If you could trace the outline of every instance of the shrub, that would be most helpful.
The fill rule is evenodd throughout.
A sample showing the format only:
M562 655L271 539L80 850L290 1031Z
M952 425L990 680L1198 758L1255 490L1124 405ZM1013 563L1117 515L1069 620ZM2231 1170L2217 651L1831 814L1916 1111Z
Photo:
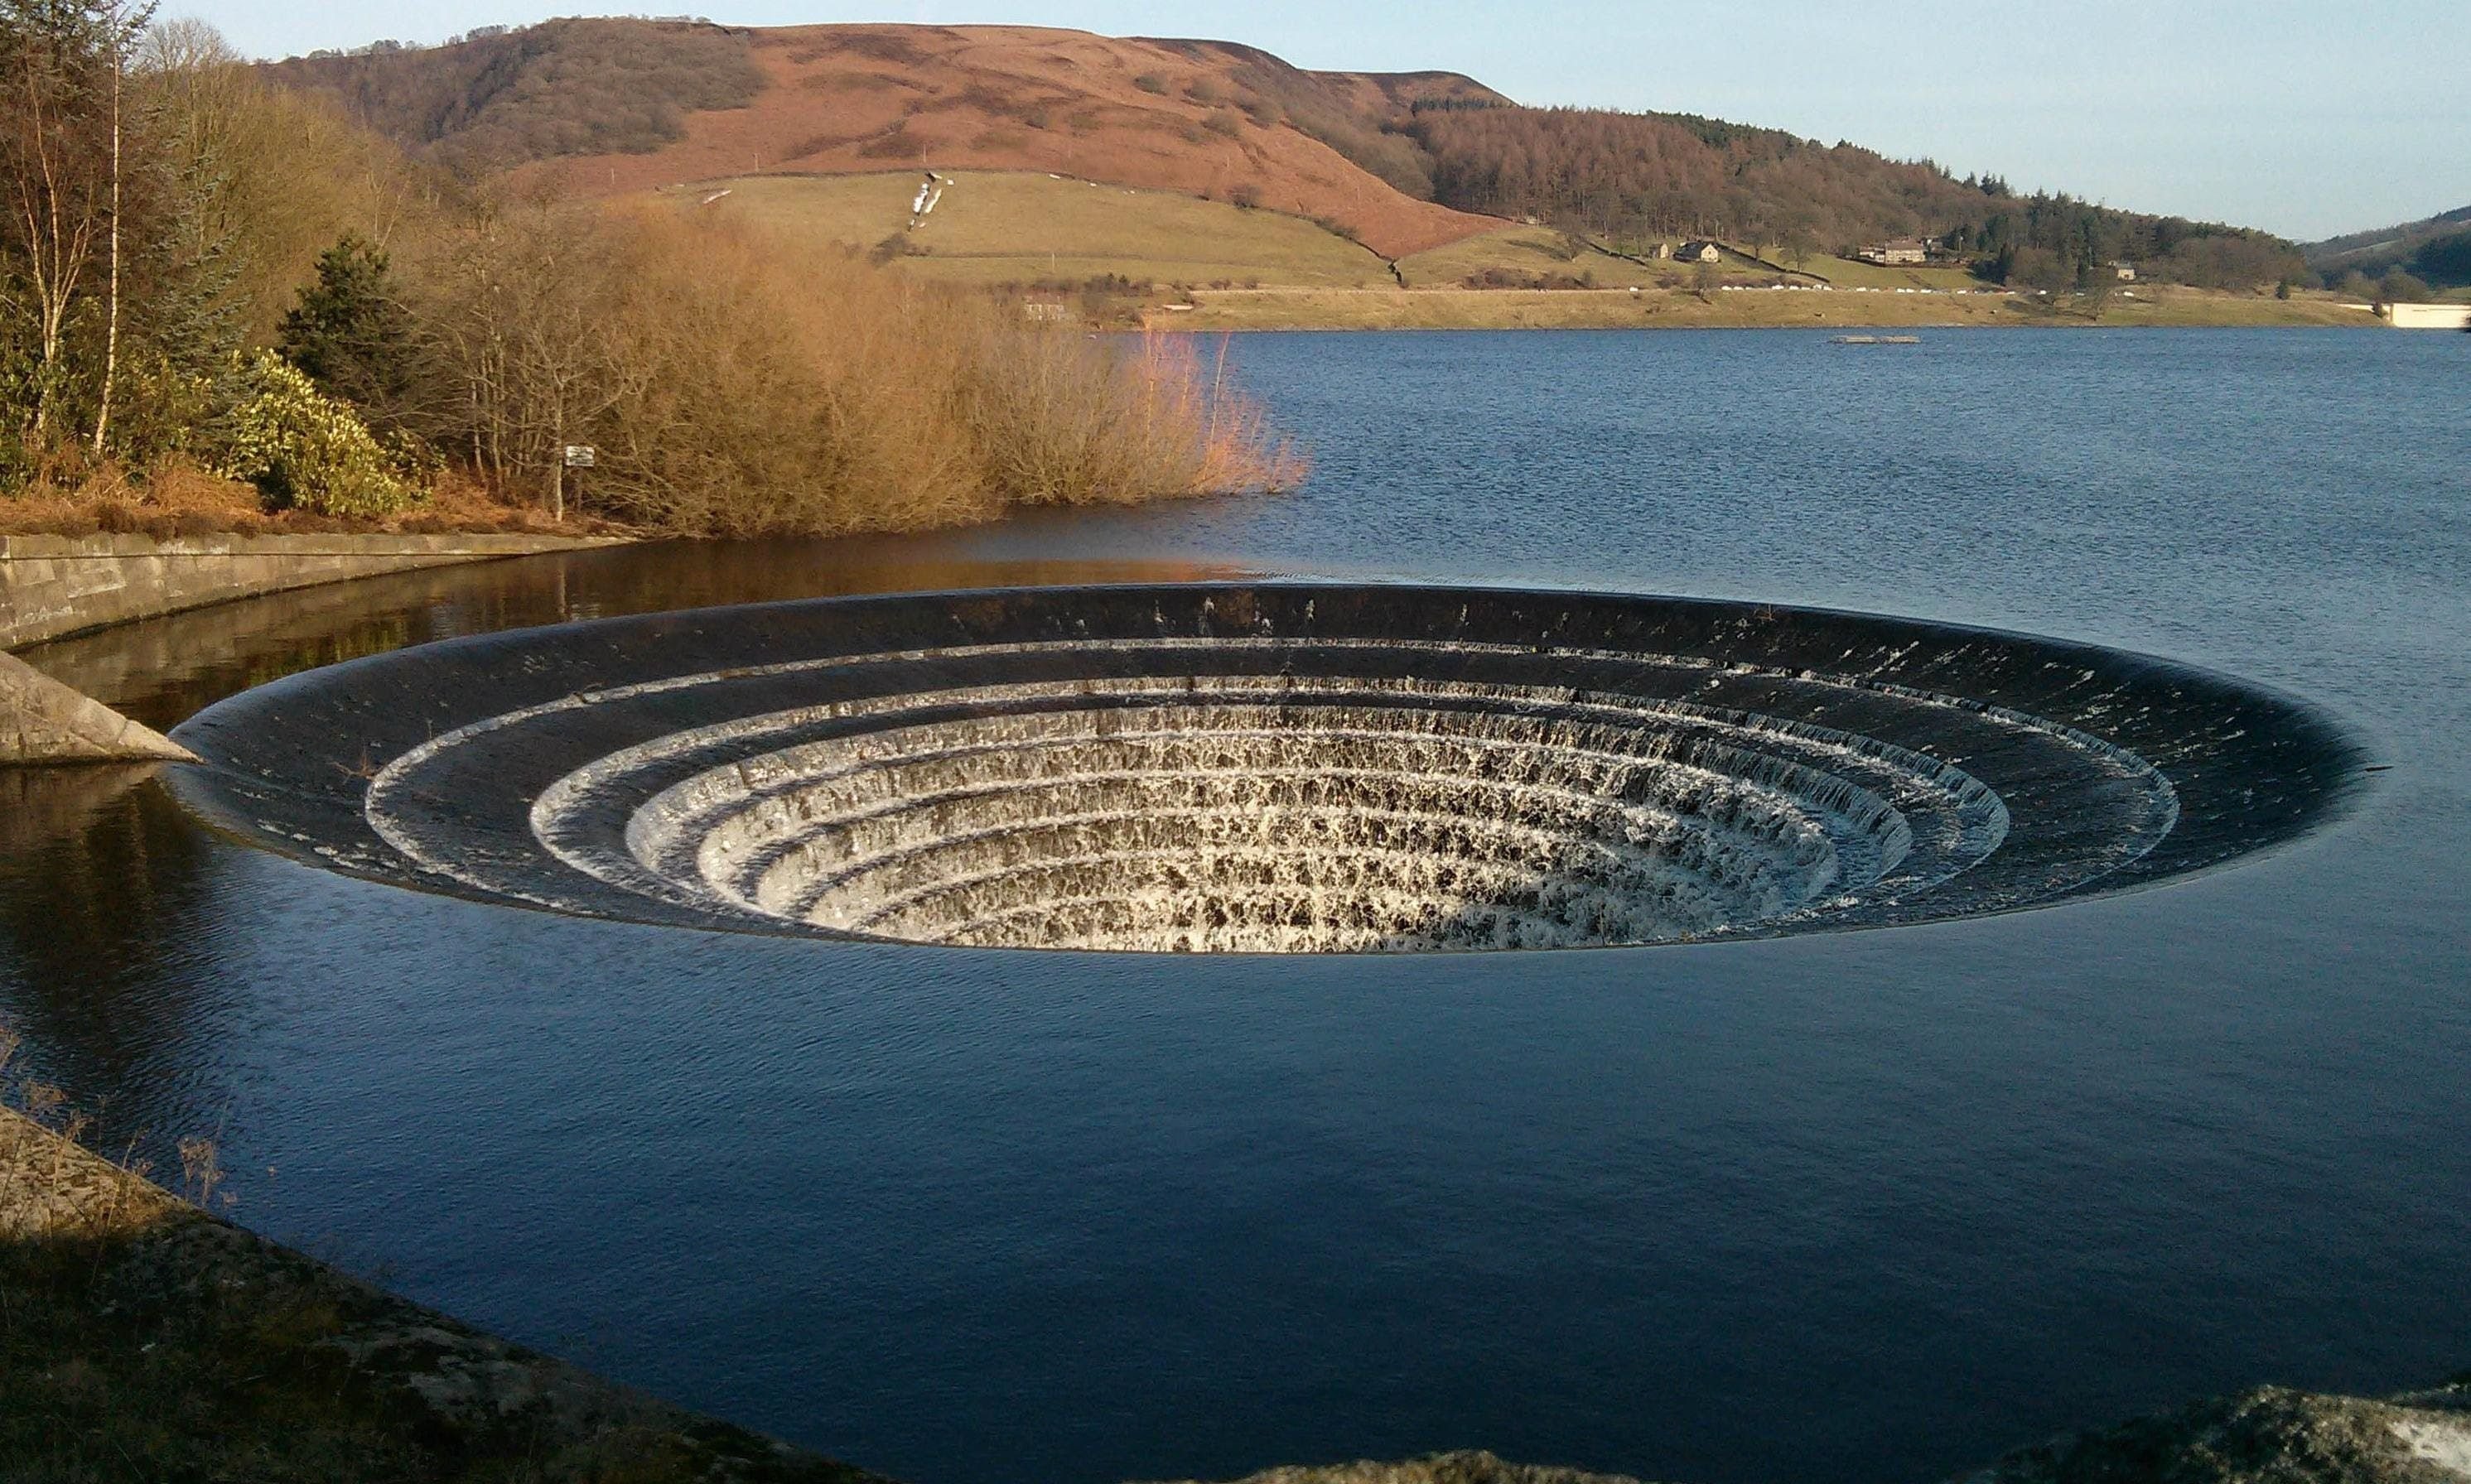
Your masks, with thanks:
M308 377L272 351L263 350L234 360L235 399L223 420L219 472L255 485L272 507L295 506L318 514L364 517L389 515L418 502L421 493L396 477L388 455L347 406L319 392Z
M1286 489L1300 483L1308 466L1293 446L1269 438L1259 407L1226 387L1224 339L1215 365L1206 374L1191 337L1148 332L1129 348L1063 334L1020 335L996 347L963 406L993 489L1008 505L1124 504L1168 496Z
M643 216L596 224L578 216L545 224L563 280L597 312L591 360L564 391L569 439L600 447L587 497L630 519L677 534L735 536L913 529L993 519L1019 503L1109 503L1291 485L1302 476L1301 458L1264 434L1260 411L1216 375L1205 377L1188 343L1094 340L1077 330L1026 321L1016 304L919 281L851 256L722 223ZM1147 286L1113 275L1070 286L1116 301ZM506 441L544 417L510 411ZM504 326L518 341L529 332L519 320Z
M1231 110L1218 109L1206 116L1202 123L1205 129L1230 138L1238 137L1241 127L1238 116Z
M1166 91L1166 83L1162 75L1153 72L1137 75L1133 80L1134 85L1141 91L1155 95L1164 95Z

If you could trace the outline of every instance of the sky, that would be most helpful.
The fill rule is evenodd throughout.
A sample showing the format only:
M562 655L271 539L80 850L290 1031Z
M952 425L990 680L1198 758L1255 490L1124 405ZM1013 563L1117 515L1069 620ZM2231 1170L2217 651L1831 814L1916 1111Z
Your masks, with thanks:
M1616 3L1612 0L1434 0L1413 5L1363 0L1260 0L1136 4L1114 0L882 0L873 7L824 0L701 0L711 20L756 26L864 20L1055 25L1115 35L1198 36L1253 43L1306 68L1462 71L1524 103L1703 113L2001 177L2021 190L2059 189L2112 206L2258 226L2302 241L2381 226L2471 204L2471 0L2068 0L2010 7L1770 0L1754 6ZM587 0L167 0L162 12L199 15L249 55L277 57L382 39L431 43L479 25L520 23L560 13L612 13Z

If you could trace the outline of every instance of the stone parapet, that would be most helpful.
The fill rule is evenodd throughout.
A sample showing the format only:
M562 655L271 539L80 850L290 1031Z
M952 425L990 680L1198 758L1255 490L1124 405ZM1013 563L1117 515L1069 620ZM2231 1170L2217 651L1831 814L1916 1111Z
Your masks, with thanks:
M18 648L87 629L271 592L433 566L614 544L610 539L506 534L342 534L335 535L211 535L159 540L142 535L0 535L0 649Z

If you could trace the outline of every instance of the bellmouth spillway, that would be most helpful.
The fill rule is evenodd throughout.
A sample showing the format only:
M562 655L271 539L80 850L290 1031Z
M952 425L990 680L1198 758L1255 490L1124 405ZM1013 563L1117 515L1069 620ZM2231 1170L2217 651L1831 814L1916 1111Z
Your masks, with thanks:
M1419 586L1273 582L1013 591L799 601L598 621L436 643L293 676L209 707L173 734L203 761L174 770L182 800L226 833L345 874L511 904L660 924L985 947L1272 953L1465 951L1649 944L1900 924L2015 909L2160 882L2291 840L2335 816L2362 773L2358 750L2326 717L2288 697L2169 661L2046 639L1864 615L1694 600Z

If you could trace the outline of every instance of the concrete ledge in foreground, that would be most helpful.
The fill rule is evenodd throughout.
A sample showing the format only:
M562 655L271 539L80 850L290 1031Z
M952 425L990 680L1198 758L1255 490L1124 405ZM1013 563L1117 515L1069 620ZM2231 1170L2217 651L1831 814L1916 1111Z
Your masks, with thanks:
M160 734L43 674L13 656L0 652L0 766L34 764L152 761L195 761L192 754Z

